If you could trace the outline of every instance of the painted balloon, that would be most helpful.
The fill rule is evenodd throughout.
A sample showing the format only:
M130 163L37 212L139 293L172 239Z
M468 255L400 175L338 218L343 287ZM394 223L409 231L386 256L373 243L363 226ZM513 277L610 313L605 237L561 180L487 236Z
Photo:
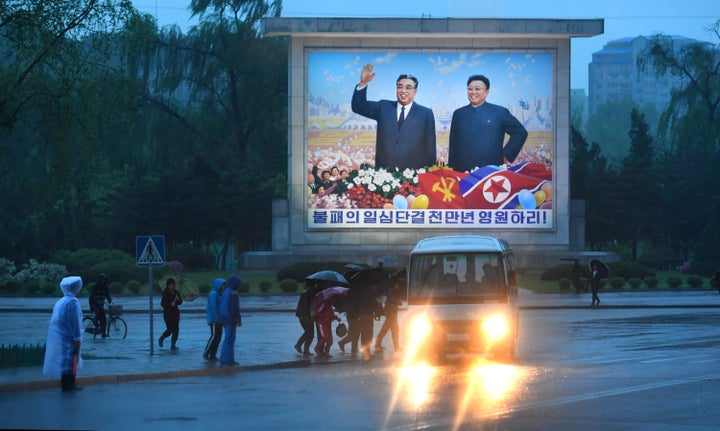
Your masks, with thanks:
M407 199L402 195L397 194L393 198L393 204L396 209L406 209L408 205Z
M407 201L408 207L412 207L412 204L415 199L416 199L415 195L408 195L406 199Z
M393 209L395 208L393 204L391 203L386 203L383 205L383 209Z
M540 206L546 199L546 196L544 191L540 190L536 192L535 191L534 196L536 204L536 207Z
M552 183L548 181L542 184L541 189L545 194L545 200L548 201L552 201L553 196Z
M519 202L522 208L527 210L536 208L536 202L535 197L528 189L524 189L519 192L518 197Z
M417 196L413 201L411 207L413 209L427 209L429 204L429 198L425 195L424 194Z

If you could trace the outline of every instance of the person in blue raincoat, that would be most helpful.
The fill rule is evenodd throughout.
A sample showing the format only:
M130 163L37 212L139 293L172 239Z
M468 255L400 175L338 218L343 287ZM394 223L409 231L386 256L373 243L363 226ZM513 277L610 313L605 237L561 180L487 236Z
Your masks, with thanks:
M80 355L80 349L82 333L82 315L81 306L77 296L84 285L80 276L70 276L62 279L59 285L64 295L54 306L48 330L43 370L43 374L61 377L61 389L65 392L81 389L76 386L76 379L77 369L82 366L82 359Z
M221 295L225 288L226 280L222 278L215 278L213 282L212 289L208 296L206 309L207 315L207 323L210 329L210 337L207 343L203 354L203 358L209 360L217 360L216 354L221 340L223 327L220 318L220 307Z
M239 298L237 290L242 281L238 276L233 274L228 278L226 287L221 296L220 317L224 330L224 336L220 356L220 363L224 365L237 365L234 354L234 346L236 335L236 328L242 325L241 316L239 310Z

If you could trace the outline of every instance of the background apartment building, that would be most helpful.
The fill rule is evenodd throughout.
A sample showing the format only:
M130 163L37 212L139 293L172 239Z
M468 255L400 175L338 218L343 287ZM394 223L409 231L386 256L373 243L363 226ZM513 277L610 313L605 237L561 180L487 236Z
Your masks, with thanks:
M652 37L642 36L623 38L611 41L604 46L602 50L593 53L592 61L589 65L588 86L588 115L592 116L600 105L610 102L617 102L629 99L639 106L654 106L658 112L662 111L669 101L671 89L682 84L685 78L668 74L658 78L650 66L641 72L637 65L638 58L643 55ZM672 41L674 50L678 51L688 44L705 42L680 36L667 36Z

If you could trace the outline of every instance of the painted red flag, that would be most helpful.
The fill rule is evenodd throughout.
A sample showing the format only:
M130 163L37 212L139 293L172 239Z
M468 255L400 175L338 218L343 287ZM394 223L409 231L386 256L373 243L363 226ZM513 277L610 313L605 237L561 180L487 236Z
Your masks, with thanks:
M428 208L435 209L458 209L467 208L467 204L461 194L459 185L461 180L469 174L462 173L449 169L439 169L433 171L419 174L419 186L421 193L429 197L429 204Z

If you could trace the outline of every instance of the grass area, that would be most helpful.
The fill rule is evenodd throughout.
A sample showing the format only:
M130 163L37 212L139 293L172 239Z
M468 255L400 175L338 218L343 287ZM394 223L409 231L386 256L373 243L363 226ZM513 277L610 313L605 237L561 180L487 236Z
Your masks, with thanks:
M574 289L566 290L561 289L558 281L549 281L541 280L541 274L520 274L518 278L520 286L538 293L557 293L574 291ZM657 271L655 277L659 279L659 284L653 290L672 290L695 289L690 286L687 281L688 275L675 271ZM710 277L702 277L702 284L699 289L715 290L710 284ZM678 277L681 281L681 285L676 288L669 287L668 280L671 277ZM631 288L627 283L620 289L614 289L606 283L602 288L604 290L631 290ZM639 289L650 291L648 287L643 284Z
M298 283L297 292L288 293L281 290L279 281L277 280L275 271L244 271L209 271L183 272L182 276L190 280L199 287L204 285L209 289L215 277L227 279L232 273L238 275L243 281L249 285L249 291L242 295L256 295L260 294L277 295L297 295L303 290L303 283ZM519 285L523 288L539 293L559 293L575 291L572 287L567 290L562 290L558 281L542 281L540 273L519 274ZM659 283L657 287L652 290L683 290L694 289L687 283L688 275L675 271L661 271L656 273ZM142 285L137 295L146 297L149 293L147 279L141 281ZM668 284L668 278L675 276L681 280L681 285L676 288L670 288ZM705 277L702 281L701 289L711 290L710 278ZM271 288L266 292L262 292L259 285L263 282L269 282ZM121 296L131 296L133 295L126 287ZM604 291L616 290L606 283L603 287ZM631 287L626 283L620 290L630 291ZM89 296L89 290L83 289L81 297ZM651 290L643 284L638 290ZM52 296L60 296L60 292L55 292ZM15 295L23 295L23 293L15 293ZM35 295L43 296L40 292Z

